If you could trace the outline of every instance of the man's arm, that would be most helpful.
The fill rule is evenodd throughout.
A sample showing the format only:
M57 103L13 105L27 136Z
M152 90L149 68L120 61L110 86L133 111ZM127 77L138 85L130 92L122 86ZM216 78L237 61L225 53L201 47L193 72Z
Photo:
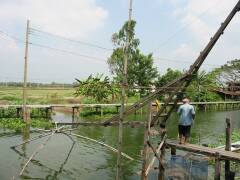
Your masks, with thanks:
M182 109L181 106L178 108L177 114L181 114Z
M195 119L195 110L193 106L192 107L191 111L193 119Z

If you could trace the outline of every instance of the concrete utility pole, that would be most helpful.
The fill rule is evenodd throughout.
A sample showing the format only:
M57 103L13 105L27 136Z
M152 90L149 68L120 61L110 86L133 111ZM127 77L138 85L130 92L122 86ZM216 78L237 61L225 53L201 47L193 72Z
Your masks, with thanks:
M131 27L132 11L132 0L129 0L129 13L128 26L126 36L126 41L124 53L124 60L123 79L122 84L121 103L121 109L119 121L119 125L118 140L118 148L117 163L117 167L116 180L120 180L122 171L121 168L122 165L121 160L122 147L123 131L123 122L124 118L125 102L126 98L127 80L127 69L129 53L130 38L129 35Z
M27 20L26 36L25 45L25 54L24 61L25 59L24 66L24 75L23 92L23 118L26 123L29 123L29 117L27 107L26 108L27 102L27 81L28 65L28 53L29 37L29 26L30 22L31 21Z

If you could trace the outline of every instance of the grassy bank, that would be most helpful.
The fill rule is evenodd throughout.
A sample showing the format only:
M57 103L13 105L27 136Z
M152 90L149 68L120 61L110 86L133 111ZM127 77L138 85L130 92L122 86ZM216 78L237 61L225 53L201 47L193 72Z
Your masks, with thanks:
M68 104L85 103L83 104L100 103L88 97L77 97L74 95L75 91L75 89L70 87L66 88L58 87L45 87L47 88L41 87L40 88L34 87L29 87L27 91L27 100L28 104ZM22 87L1 87L0 85L0 104L22 104ZM128 103L131 103L135 102L139 99L138 95L127 98L128 99ZM112 101L110 97L108 103L120 103L120 99L115 99Z
M29 88L27 92L28 98L28 104L49 104L70 103L75 103L80 101L80 98L78 98L74 97L74 88L65 88L67 89L59 88L44 88L40 87L42 88ZM4 87L0 87L0 103L3 104L22 104L22 88L20 87L8 87L10 88Z

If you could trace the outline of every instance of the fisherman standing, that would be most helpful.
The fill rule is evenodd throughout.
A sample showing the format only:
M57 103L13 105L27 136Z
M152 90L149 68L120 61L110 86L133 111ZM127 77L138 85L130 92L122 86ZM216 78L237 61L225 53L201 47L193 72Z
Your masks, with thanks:
M190 137L190 133L191 127L193 123L193 121L195 117L195 111L193 106L189 104L190 102L188 98L184 98L183 101L182 99L183 103L184 104L179 107L177 112L180 116L178 128L179 134L179 144L184 144L188 143L188 141Z

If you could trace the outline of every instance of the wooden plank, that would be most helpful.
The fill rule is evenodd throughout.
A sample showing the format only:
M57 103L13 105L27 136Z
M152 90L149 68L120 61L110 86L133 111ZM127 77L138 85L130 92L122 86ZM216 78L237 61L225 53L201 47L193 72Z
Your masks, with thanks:
M168 141L166 143L167 146L173 148L171 147L178 149L186 151L200 154L205 155L211 157L215 157L215 154L218 153L219 153L220 157L220 160L227 160L234 161L240 163L240 154L228 151L206 147L190 144L185 145L181 144L176 143L178 142L170 141L172 142Z

